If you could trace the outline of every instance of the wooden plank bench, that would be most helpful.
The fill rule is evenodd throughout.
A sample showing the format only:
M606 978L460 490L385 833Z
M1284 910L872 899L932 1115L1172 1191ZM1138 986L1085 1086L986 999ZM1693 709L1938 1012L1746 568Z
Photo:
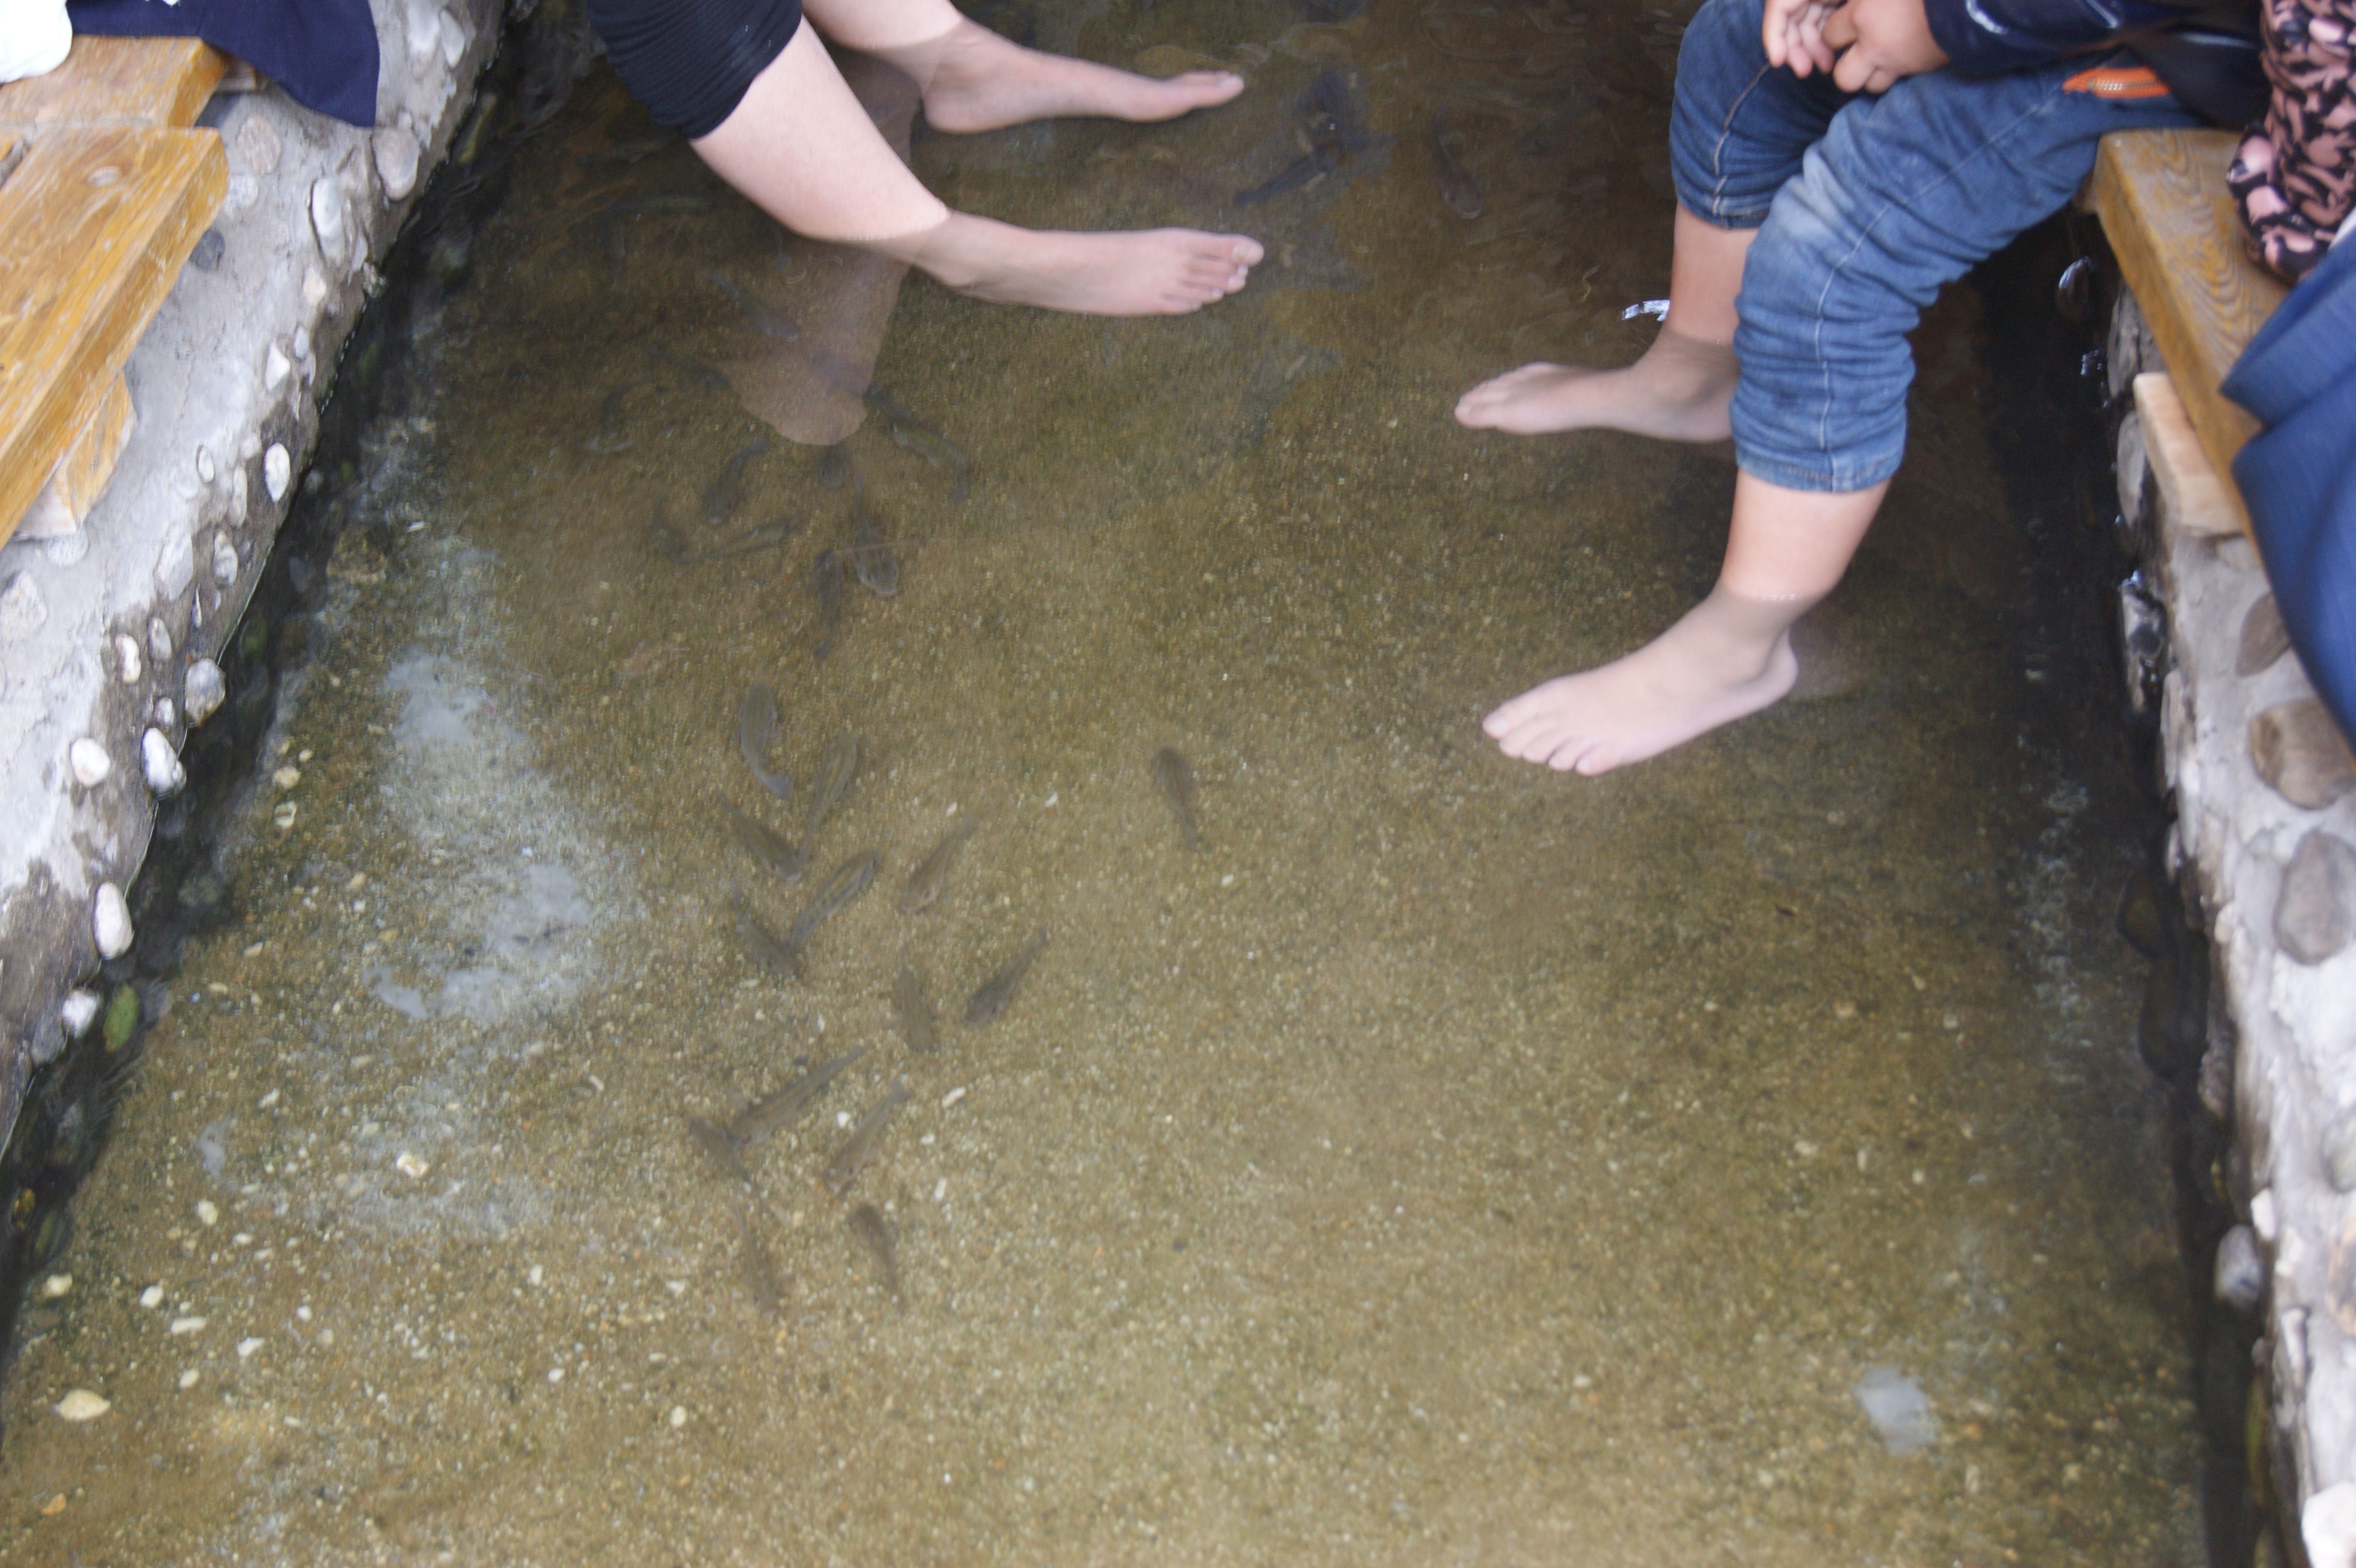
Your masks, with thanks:
M41 533L70 530L88 512L131 431L132 409L122 370L227 188L226 156L217 133L190 127L230 63L219 51L195 39L76 38L66 63L46 76L0 86L0 542L23 525Z
M2168 374L2138 376L2136 392L2147 448L2177 516L2199 532L2247 532L2248 517L2231 477L2231 460L2256 429L2254 420L2221 392L2222 380L2286 292L2286 285L2247 257L2225 177L2239 137L2223 129L2120 132L2104 138L2090 188L2091 201L2168 367Z

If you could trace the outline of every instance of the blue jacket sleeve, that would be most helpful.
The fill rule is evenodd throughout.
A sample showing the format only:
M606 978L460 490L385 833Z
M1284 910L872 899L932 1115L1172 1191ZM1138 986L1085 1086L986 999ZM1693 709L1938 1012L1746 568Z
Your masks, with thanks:
M2044 64L2060 58L2093 51L2126 35L2183 17L2182 6L2156 0L1924 0L1926 21L1934 38L1955 70L1966 75L1994 75Z

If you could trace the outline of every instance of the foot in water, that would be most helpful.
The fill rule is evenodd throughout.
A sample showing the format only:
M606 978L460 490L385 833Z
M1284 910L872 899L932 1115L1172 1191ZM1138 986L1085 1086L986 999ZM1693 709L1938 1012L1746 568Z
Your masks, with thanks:
M1704 443L1727 439L1731 434L1729 413L1738 367L1730 345L1687 338L1665 326L1644 355L1622 370L1600 371L1540 362L1522 367L1474 387L1461 398L1454 413L1463 425L1528 435L1585 428L1609 428L1657 438Z
M955 212L943 223L892 249L954 290L995 302L1023 304L1081 314L1119 317L1181 314L1194 311L1245 286L1250 268L1263 257L1264 248L1248 237L1176 229L1098 232L1033 231Z
M1500 706L1483 720L1483 730L1511 757L1590 777L1658 755L1727 723L1770 706L1791 691L1799 671L1788 628L1815 599L1764 600L1748 598L1721 587L1652 643L1612 663L1547 682Z
M1138 122L1165 121L1234 99L1244 88L1244 79L1228 71L1196 71L1161 81L1106 66L1024 48L970 21L964 21L925 51L938 54L919 70L926 118L937 129L957 134L985 131L1051 117L1095 116Z

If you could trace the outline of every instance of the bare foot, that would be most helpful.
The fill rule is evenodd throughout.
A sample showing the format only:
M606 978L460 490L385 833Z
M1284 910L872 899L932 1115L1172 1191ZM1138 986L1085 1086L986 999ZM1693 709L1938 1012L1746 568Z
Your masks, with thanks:
M1176 229L1097 232L1036 231L954 212L943 223L891 248L953 289L995 302L1030 305L1079 314L1122 317L1189 313L1240 289L1265 251L1251 238Z
M1097 116L1136 122L1160 122L1230 101L1244 89L1244 79L1227 71L1196 71L1161 81L1091 62L1025 49L969 21L963 21L940 41L938 57L922 81L926 118L937 129L955 133L980 132L1050 117Z
M1652 643L1612 663L1545 682L1497 708L1483 720L1483 729L1508 756L1590 776L1658 755L1708 731L1771 705L1790 692L1799 671L1787 628L1814 600L1752 601L1719 589Z
M1456 418L1466 426L1532 434L1601 427L1671 440L1707 442L1725 440L1731 435L1729 413L1738 366L1730 346L1688 338L1665 326L1643 358L1622 370L1598 371L1541 362L1522 367L1472 388L1456 404Z

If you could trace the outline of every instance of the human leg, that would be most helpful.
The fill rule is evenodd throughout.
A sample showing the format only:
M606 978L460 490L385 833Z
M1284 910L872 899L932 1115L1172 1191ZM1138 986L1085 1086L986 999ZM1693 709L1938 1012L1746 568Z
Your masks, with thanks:
M693 145L715 171L796 233L886 252L925 269L948 286L997 301L1101 315L1174 314L1193 310L1242 286L1262 247L1246 237L1173 230L1077 234L1033 231L952 212L922 186L876 132L812 28L806 25L753 80L733 112Z
M1680 53L1672 123L1672 163L1678 191L1667 317L1646 353L1632 365L1608 371L1542 362L1526 366L1475 387L1459 401L1455 417L1469 426L1529 434L1601 426L1668 439L1714 442L1729 435L1727 407L1735 383L1735 304L1751 241L1780 186L1800 171L1804 149L1820 136L1847 97L1822 77L1805 81L1767 65L1761 39L1761 0L1708 0L1688 26Z
M805 13L830 41L885 59L916 81L924 95L927 120L938 130L958 133L989 130L1048 117L1095 116L1141 122L1167 120L1230 100L1242 91L1244 79L1229 71L1197 71L1162 81L1090 62L1024 48L965 18L948 0L805 0Z
M1798 177L1781 190L1745 262L1734 343L1742 371L1729 411L1740 469L1727 557L1712 596L1651 644L1615 663L1547 682L1495 710L1483 726L1510 756L1593 774L1654 755L1781 699L1797 676L1789 628L1836 585L1864 535L1902 455L1912 360L1905 338L1938 289L2065 201L2091 168L2096 144L2107 131L2189 120L2169 102L2114 102L2072 88L2069 68L1983 81L1935 72L1844 108Z

